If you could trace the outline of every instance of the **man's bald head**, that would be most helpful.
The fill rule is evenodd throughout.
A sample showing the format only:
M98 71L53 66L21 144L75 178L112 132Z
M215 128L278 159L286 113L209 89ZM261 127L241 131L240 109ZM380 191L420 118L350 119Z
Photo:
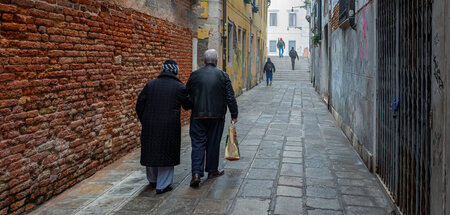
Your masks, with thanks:
M204 63L207 64L214 64L212 65L217 66L218 59L219 55L218 57L218 52L214 49L210 49L204 52Z

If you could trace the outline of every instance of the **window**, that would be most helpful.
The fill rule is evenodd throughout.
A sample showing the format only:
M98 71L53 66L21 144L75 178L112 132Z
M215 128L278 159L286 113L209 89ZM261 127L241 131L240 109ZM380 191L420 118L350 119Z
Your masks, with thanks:
M269 45L269 52L276 52L276 45L277 41L273 40L270 40Z
M237 42L238 38L237 35L236 26L237 25L233 24L233 49L236 50L237 46Z
M270 13L270 26L277 26L277 13Z
M348 1L346 0L339 0L339 23L341 23L345 21L348 17Z
M288 46L289 49L287 50L290 51L293 47L295 51L296 49L296 41L289 41Z
M260 11L259 5L257 5L255 0L253 0L252 5L252 13L258 13L256 12Z
M296 13L290 13L289 16L289 26L295 26L297 25L296 20L297 22Z
M239 26L238 31L238 41L240 44L241 40L241 29Z
M354 26L354 18L355 4L355 0L339 0L339 24L341 28L345 28L349 26L355 27Z

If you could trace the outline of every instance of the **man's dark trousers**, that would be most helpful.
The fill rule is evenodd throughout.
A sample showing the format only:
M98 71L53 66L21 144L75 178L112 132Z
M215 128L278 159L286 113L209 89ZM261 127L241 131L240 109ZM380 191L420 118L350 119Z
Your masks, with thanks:
M292 70L294 70L295 64L295 58L291 58L292 68Z
M219 158L220 148L220 142L222 137L224 126L224 119L220 118L209 118L205 119L191 119L190 128L190 133L192 149L191 157L192 163L192 174L199 174L202 176L204 175L204 171L209 172L214 172L218 171ZM206 169L205 166L205 153L206 155Z

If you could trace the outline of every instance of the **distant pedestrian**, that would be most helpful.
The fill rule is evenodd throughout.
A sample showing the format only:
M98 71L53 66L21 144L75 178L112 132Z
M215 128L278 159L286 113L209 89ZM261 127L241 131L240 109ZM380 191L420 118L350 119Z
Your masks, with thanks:
M298 61L299 60L299 56L298 55L293 46L291 50L290 49L289 55L291 59L292 66L292 70L294 70L295 66L295 61L296 57Z
M220 143L224 127L224 121L227 108L230 110L232 122L237 123L238 109L233 89L228 74L217 68L218 54L216 50L211 49L204 52L204 62L206 66L192 73L186 85L189 95L193 102L192 112L191 116L190 133L192 149L191 157L192 165L192 179L190 183L190 187L198 187L200 183L201 179L204 175L204 171L208 172L208 179L214 178L224 175L224 171L218 169L219 161Z
M161 72L158 78L147 83L139 95L136 106L136 111L139 119L142 125L141 138L141 156L140 161L141 165L146 166L146 170L147 178L151 187L156 189L156 193L159 194L172 190L171 184L173 183L174 167L180 163L181 134L180 115L181 105L185 110L190 107L189 99L185 85L176 77L180 69L174 60L166 60L162 66Z
M264 71L262 71L266 73L266 86L271 86L273 77L273 73L275 72L275 67L273 63L272 63L270 58L268 58L266 63L264 67Z
M281 38L278 40L277 47L279 51L279 57L283 57L284 54L285 44L282 38Z

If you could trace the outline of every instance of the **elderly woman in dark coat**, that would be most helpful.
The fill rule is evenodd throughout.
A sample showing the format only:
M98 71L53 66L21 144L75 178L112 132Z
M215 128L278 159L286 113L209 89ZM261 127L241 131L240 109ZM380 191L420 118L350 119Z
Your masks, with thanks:
M147 83L139 95L136 106L136 111L139 119L142 125L141 140L141 165L146 166L147 174L147 178L151 186L156 188L156 193L159 194L172 190L171 185L173 181L174 170L174 166L180 164L180 148L181 136L180 113L181 105L185 109L189 109L189 99L184 85L177 77L179 70L177 63L173 60L166 60L162 66L161 72L158 78Z

